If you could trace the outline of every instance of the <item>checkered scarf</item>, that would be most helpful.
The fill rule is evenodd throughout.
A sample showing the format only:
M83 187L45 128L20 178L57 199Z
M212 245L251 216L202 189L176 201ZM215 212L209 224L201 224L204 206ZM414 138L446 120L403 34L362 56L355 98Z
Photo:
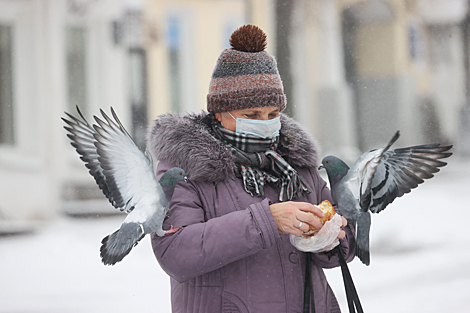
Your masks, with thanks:
M278 143L279 137L271 139L260 139L259 137L233 132L226 129L214 118L211 118L211 124L214 135L225 143L230 150L231 150L243 181L246 192L253 196L264 197L264 185L267 183L274 183L280 186L279 202L294 200L301 197L305 193L311 192L302 178L275 150Z

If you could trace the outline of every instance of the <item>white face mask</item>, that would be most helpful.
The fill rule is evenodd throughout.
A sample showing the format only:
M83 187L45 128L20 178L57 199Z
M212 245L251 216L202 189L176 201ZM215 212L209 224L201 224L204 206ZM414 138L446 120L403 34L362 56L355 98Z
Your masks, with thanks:
M279 133L281 126L280 118L279 116L275 118L268 120L262 120L239 118L235 118L228 112L232 118L236 120L236 132L244 134L252 135L266 139L267 138L274 138L279 135Z

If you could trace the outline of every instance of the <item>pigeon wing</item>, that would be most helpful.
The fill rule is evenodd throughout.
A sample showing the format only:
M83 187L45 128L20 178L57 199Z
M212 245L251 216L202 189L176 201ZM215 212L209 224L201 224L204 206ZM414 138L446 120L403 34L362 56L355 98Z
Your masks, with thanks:
M364 211L368 211L372 198L372 187L375 175L378 168L382 161L384 154L399 137L400 133L397 131L387 145L381 149L373 150L363 153L356 162L350 170L348 174L350 173L358 177L360 184L360 192L359 196L360 206Z
M99 155L95 146L95 140L94 136L95 132L94 128L88 123L77 106L76 108L81 119L77 118L66 112L65 113L69 119L63 118L62 119L68 126L63 127L68 131L67 135L71 141L71 145L75 148L81 159L89 170L89 172L94 178L97 184L109 201L114 207L119 208L110 191L106 183L105 175L98 159Z
M427 179L432 178L434 173L439 172L439 168L448 164L438 159L446 158L452 155L449 151L452 147L451 145L445 146L438 144L423 145L397 149L385 152L383 157L377 169L372 181L372 196L370 208L371 212L377 213L385 209L387 205L393 202L395 198L400 197L409 192Z
M102 168L109 191L118 206L127 212L131 212L138 203L142 206L144 211L148 211L149 218L152 211L164 193L155 177L153 173L153 161L148 153L144 154L137 146L120 121L112 108L111 109L114 121L101 110L104 120L95 116L95 121L98 123L94 125L95 132L94 135L98 155L98 160Z

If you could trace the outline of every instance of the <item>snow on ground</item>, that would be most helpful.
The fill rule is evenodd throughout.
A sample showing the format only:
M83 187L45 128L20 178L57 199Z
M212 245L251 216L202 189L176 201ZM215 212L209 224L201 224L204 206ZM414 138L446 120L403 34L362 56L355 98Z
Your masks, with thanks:
M432 179L402 198L398 199L383 212L373 216L371 234L371 264L368 268L356 260L349 264L364 309L365 313L410 312L470 312L470 239L468 235L468 227L470 219L470 162L463 162L453 157L449 166L445 168ZM117 229L122 221L123 216L90 219L62 217L34 233L0 238L0 313L35 313L152 312L170 312L169 279L159 266L151 251L149 238L145 238L123 261L112 267L102 265L99 256L100 241L103 237ZM328 279L340 302L343 311L348 313L340 269L327 270Z
M110 217L95 219L85 219L65 217L59 219L49 226L31 235L24 235L0 239L0 313L24 313L52 313L135 312L170 312L169 278L160 268L151 251L149 238L145 238L121 263L112 267L103 265L100 260L99 253L101 239L118 228L124 217Z

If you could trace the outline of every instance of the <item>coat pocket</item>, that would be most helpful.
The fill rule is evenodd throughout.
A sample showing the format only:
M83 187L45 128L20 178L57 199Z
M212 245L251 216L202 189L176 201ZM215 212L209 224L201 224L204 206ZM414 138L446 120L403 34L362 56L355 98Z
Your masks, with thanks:
M228 292L223 292L222 311L224 313L249 313L247 306L244 303L240 298L233 294Z

